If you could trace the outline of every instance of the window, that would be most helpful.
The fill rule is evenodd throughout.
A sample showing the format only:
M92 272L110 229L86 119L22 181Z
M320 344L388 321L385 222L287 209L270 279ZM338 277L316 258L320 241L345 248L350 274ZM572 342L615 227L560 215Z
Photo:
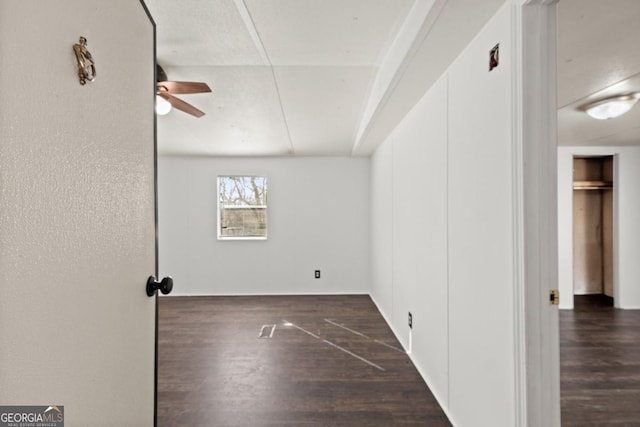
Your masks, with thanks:
M263 176L218 176L218 239L267 239L267 178Z

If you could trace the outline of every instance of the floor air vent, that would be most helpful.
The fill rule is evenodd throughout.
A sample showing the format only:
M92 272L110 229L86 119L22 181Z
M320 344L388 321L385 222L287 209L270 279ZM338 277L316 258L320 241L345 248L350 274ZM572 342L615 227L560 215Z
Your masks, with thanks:
M262 326L259 333L259 338L264 338L268 339L272 338L275 330L276 325L274 324L270 324L272 325L262 325Z

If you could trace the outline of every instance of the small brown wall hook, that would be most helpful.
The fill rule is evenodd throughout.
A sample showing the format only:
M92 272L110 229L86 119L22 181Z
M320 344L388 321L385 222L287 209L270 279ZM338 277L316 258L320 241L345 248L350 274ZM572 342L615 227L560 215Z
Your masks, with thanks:
M81 36L79 39L79 43L74 44L73 48L75 53L78 65L78 73L80 84L85 85L87 81L94 81L96 76L95 64L92 56L87 47L87 39Z

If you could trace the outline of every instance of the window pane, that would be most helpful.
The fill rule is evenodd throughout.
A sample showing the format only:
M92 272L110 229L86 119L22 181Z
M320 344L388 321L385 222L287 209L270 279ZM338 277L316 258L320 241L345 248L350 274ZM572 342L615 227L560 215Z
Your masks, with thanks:
M262 176L219 176L218 181L218 204L219 208L218 223L218 238L267 238L267 178Z

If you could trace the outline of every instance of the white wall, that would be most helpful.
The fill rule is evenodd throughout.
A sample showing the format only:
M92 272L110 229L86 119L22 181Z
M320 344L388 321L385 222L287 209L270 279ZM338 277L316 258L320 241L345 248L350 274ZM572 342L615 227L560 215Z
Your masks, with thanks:
M514 409L514 271L514 227L512 218L515 202L512 197L513 186L512 93L513 48L510 44L511 22L511 8L505 7L452 66L449 73L448 209L449 221L449 332L450 408L463 425L478 425L509 426L515 424ZM500 41L500 67L488 73L488 51Z
M447 165L447 110L441 106L446 105L447 93L447 77L438 81L395 130L387 142L393 149L391 163L393 167L391 208L393 216L392 262L393 294L392 304L388 315L400 340L412 353L416 366L427 379L442 403L448 402L448 352L447 329L443 327L447 318ZM413 317L413 329L409 331L407 318L409 310ZM435 366L439 369L426 369Z
M369 160L360 158L219 158L160 157L159 162L159 227L161 276L171 275L175 282L173 295L275 294L369 293L370 281L369 258ZM266 175L268 179L268 239L264 241L218 241L216 230L216 179L218 175ZM321 270L321 279L314 279L315 269Z
M573 191L572 187L574 155L614 155L614 302L617 307L628 309L640 309L640 263L638 259L640 252L640 192L637 187L640 182L640 147L558 147L558 227L560 308L573 309Z
M405 347L412 350L411 357L454 424L461 426L512 426L516 424L514 347L514 213L513 90L512 9L507 4L490 22L375 153L372 162L372 247L371 264L375 266L372 293L374 299ZM488 73L488 52L499 41L501 65ZM411 336L407 323L407 311L412 311L414 324ZM392 230L382 229L378 225L390 220ZM393 242L390 255L388 243ZM393 184L379 185L389 180Z
M402 322L392 322L393 314L393 272L393 234L394 230L393 211L393 144L388 141L381 145L371 157L371 170L370 185L371 195L370 204L371 208L370 227L371 297L377 302L378 308L405 347L407 347L406 338L402 340L402 332L407 333L404 328L394 328L399 325L403 326Z

